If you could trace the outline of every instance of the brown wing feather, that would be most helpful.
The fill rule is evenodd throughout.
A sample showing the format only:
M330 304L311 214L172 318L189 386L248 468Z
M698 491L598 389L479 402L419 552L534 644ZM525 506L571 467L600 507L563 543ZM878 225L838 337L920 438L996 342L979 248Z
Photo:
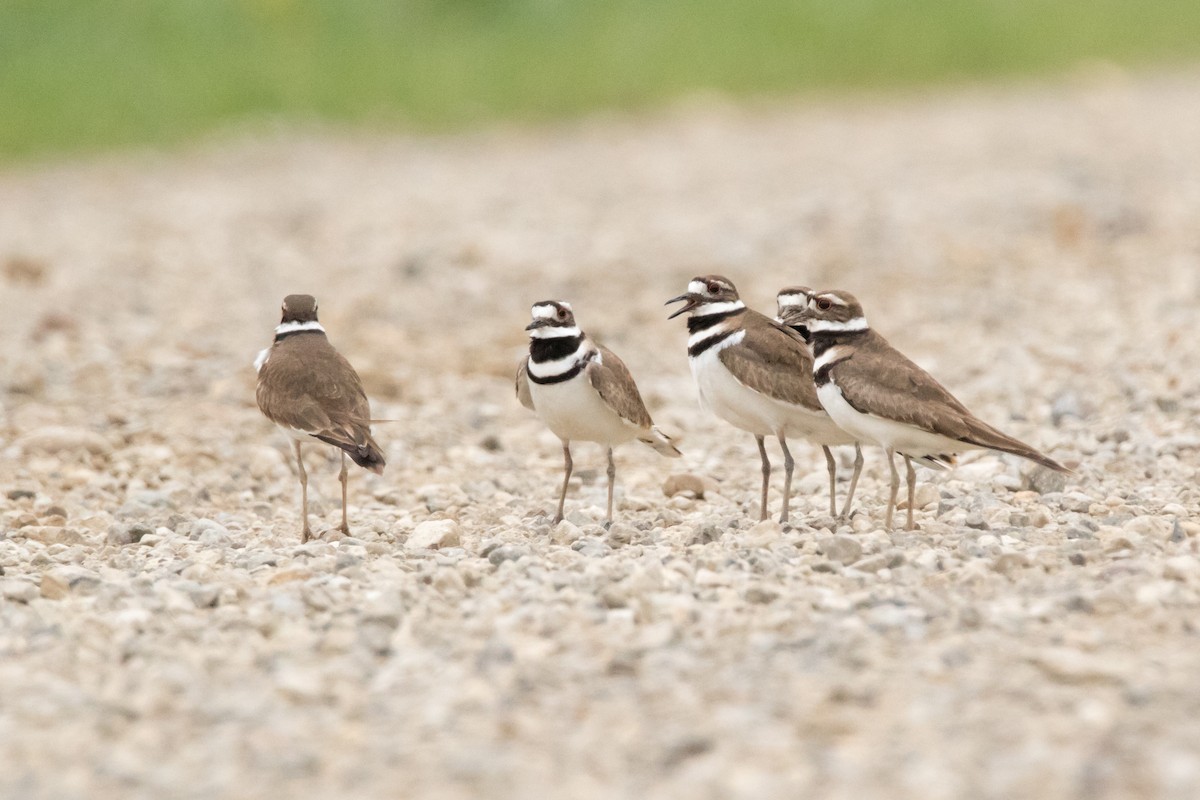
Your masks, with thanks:
M812 376L813 371L812 360L807 346L798 333L753 310L747 312L743 325L745 333L740 345L722 349L718 355L723 364L745 385L752 389L775 399L814 410L821 410Z
M535 410L529 383L527 370L528 356L526 356L520 363L516 374L515 385L516 396L523 406L530 410Z
M856 343L855 355L832 366L832 377L849 404L861 412L905 423L968 444L1015 454L1060 471L1067 471L1064 467L1031 447L999 431L976 417L937 380L894 348L873 330Z
M585 371L592 385L597 391L606 404L625 420L643 429L652 427L652 420L630 372L620 358L603 346L598 346L601 356L601 361L590 361Z
M369 402L359 376L346 359L326 343L326 347L309 347L313 358L306 358L307 353L273 354L263 366L256 394L258 404L264 415L277 424L303 431L325 442L345 450L358 465L381 472L385 462L381 450L371 435Z

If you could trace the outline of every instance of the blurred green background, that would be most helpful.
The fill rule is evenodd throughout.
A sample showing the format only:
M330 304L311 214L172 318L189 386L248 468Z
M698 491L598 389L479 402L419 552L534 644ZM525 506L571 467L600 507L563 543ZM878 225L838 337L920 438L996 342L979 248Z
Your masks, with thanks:
M1133 65L1179 63L1200 56L1200 0L621 0L0 0L0 162L145 143L171 143L249 119L319 120L439 130L493 121L561 118L604 107L640 108L696 90L716 90L736 95L904 86L1060 71L1092 58Z

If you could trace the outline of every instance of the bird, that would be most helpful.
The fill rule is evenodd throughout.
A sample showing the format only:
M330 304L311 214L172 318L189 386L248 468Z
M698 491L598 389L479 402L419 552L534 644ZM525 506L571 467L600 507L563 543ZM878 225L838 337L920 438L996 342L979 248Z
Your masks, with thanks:
M906 530L914 530L915 460L927 466L944 469L954 465L957 454L973 449L987 449L1016 455L1058 472L1071 473L1066 466L980 420L929 374L894 348L868 324L860 302L850 293L842 290L814 291L795 286L783 312L784 323L805 329L813 358L814 381L821 404L839 426L860 440L884 447L892 477L885 526L891 530L900 482L894 456L899 452L906 464L908 500Z
M527 408L533 411L562 442L565 472L554 523L562 522L567 489L573 468L570 446L572 441L587 441L599 443L606 448L608 486L605 528L611 526L613 519L613 490L615 478L614 446L637 439L665 456L678 458L681 454L670 438L655 426L628 368L612 351L592 341L577 324L571 305L565 301L549 300L534 303L531 308L531 322L526 326L529 336L529 354L519 363L515 384L517 398Z
M784 454L785 479L780 523L788 523L794 461L786 441L789 436L798 436L822 447L829 475L831 516L836 516L836 464L830 446L855 443L855 439L839 428L819 404L812 378L811 359L807 346L798 333L780 323L745 306L730 278L719 275L705 275L690 279L687 292L667 301L667 305L684 302L668 319L688 312L688 357L702 406L731 424L754 435L762 464L760 519L766 520L771 467L765 446L765 436L776 437Z
M850 520L853 500L864 462L861 441L855 441L855 455L852 475L840 515L836 513L836 508L831 506L831 516L843 520ZM792 286L780 290L777 294L777 312L776 321L786 325L785 317L789 310L798 303L806 303L811 290L805 286ZM811 372L811 348L808 344L808 330L802 325L788 325L791 329L796 331L805 342L809 353L808 363L804 368L806 373ZM831 487L831 499L833 491Z
M340 531L349 534L347 514L347 455L356 464L377 474L383 474L386 458L371 433L371 411L361 380L352 366L332 345L318 319L318 306L314 297L306 294L290 294L283 299L281 323L276 327L272 345L261 352L255 362L257 374L256 401L263 414L282 429L293 441L301 488L302 541L307 542L313 536L308 520L307 477L302 458L302 444L320 442L341 450L342 521Z

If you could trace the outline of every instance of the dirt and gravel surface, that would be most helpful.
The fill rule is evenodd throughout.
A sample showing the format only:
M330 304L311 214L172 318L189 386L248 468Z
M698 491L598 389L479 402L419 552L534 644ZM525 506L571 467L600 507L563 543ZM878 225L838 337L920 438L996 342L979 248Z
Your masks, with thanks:
M0 172L0 796L25 798L492 797L1195 798L1200 787L1200 82L1195 74L1139 78L1111 74L1045 87L772 106L688 105L662 115L443 138L294 133ZM728 273L752 305L769 311L776 289L794 283L856 291L875 327L933 372L979 414L1078 470L1060 486L1011 458L971 453L949 474L923 471L916 533L881 531L885 466L871 450L854 524L836 529L827 516L821 453L801 443L795 528L756 523L758 466L753 439L700 412L684 353L685 327L662 308L694 273ZM252 358L269 341L283 294L314 292L332 340L365 377L389 463L384 476L351 475L352 536L299 544L297 482L285 439L254 406ZM629 363L660 426L680 436L684 459L672 462L635 443L618 451L618 524L603 530L603 454L579 445L566 523L549 525L561 469L559 444L511 395L530 303L547 297L572 300L582 326ZM319 530L338 524L337 461L314 448L307 465ZM702 480L703 498L662 490L679 473Z

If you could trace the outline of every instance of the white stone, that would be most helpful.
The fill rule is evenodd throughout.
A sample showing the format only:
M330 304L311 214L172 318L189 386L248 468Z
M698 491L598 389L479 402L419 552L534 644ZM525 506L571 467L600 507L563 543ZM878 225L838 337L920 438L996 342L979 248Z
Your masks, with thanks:
M772 519L757 521L745 534L743 540L744 545L748 547L766 547L782 539L783 529L779 522Z
M564 519L556 526L551 533L551 538L556 544L567 545L572 544L581 538L583 534L582 530L570 520Z
M66 452L78 452L101 456L110 456L114 450L107 439L98 433L87 429L62 426L48 426L30 432L20 437L16 443L23 452L29 454L58 454Z
M457 546L460 542L460 531L458 523L453 520L428 520L421 523L410 533L404 545L406 550L429 549Z
M1166 540L1171 534L1174 527L1174 520L1166 517L1146 516L1139 516L1130 520L1123 526L1125 530L1160 540Z
M29 580L13 579L0 579L0 596L6 600L25 603L35 600L40 594L39 587Z
M862 546L855 537L844 534L822 537L817 541L818 550L831 560L836 561L844 565L848 565L858 560L862 555Z
M1049 647L1033 654L1030 660L1054 681L1069 684L1117 683L1123 680L1125 665L1121 660L1083 652L1076 649L1065 647Z
M70 594L88 594L95 590L101 583L101 578L97 573L91 570L76 566L60 566L49 570L42 575L40 590L43 597L50 599L60 599Z
M1168 558L1164 563L1163 577L1180 581L1189 582L1200 580L1200 559L1189 555L1182 555Z

